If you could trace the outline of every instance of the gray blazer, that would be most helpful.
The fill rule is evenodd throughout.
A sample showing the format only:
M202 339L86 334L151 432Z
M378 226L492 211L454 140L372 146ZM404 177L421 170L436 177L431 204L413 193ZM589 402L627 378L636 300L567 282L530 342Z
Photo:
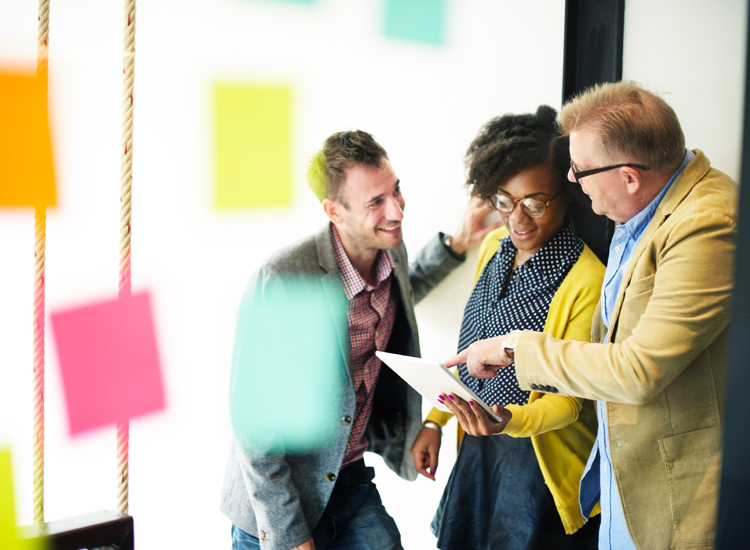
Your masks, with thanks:
M347 301L333 246L330 223L317 233L276 253L251 277L239 311L230 388L230 406L235 434L226 469L220 508L236 526L261 539L263 547L272 550L287 550L309 539L329 500L334 484L331 474L338 477L352 425L346 418L354 418L356 406L350 355L350 341L346 313ZM330 325L332 333L337 335L338 343L324 358L340 376L331 381L323 399L339 398L326 423L326 446L303 454L280 450L279 444L273 445L274 433L264 437L249 437L240 427L243 422L262 423L262 418L241 418L241 403L250 398L244 376L277 362L259 360L256 352L267 346L262 333L300 333L310 322ZM409 450L421 425L421 396L385 366L380 373L373 399L373 409L366 431L370 450L381 455L390 468L403 478L413 480L416 474ZM391 251L395 267L399 304L387 351L419 357L419 340L413 306L462 262L445 250L441 233L429 242L410 266L404 245ZM304 301L324 303L330 315L318 315L315 319L299 321L300 325L271 327L272 322L258 325L258 317L263 317L263 301L293 280L303 280L308 292ZM305 356L293 349L298 365L304 364Z

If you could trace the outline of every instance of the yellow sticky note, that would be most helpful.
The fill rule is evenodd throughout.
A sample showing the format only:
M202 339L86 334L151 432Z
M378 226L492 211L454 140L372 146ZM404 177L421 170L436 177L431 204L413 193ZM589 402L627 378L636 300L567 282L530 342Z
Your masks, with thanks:
M6 448L0 448L0 548L13 548L17 539L16 534L15 512L10 450Z
M14 498L11 453L9 448L0 448L0 548L4 550L45 550L48 545L43 539L29 539L19 538L16 524L15 503Z
M56 204L56 197L52 155L47 113L47 80L32 73L6 72L0 71L0 206L51 206Z
M216 84L214 90L215 142L215 206L220 209L256 207L273 207L290 205L292 196L291 159L291 110L292 92L290 87L238 84Z

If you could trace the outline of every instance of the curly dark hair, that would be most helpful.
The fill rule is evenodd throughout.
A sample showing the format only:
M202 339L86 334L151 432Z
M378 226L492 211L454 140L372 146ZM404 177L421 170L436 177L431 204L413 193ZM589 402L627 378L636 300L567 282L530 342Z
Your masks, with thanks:
M580 213L592 213L590 200L582 191L579 184L568 181L567 174L570 164L569 139L561 135L556 121L557 113L553 108L547 105L540 105L535 114L508 114L492 119L481 128L477 136L468 148L465 159L468 176L467 186L473 195L485 198L497 192L499 186L526 169L547 165L559 178L561 185L565 185L567 193L572 200L569 210L574 209Z

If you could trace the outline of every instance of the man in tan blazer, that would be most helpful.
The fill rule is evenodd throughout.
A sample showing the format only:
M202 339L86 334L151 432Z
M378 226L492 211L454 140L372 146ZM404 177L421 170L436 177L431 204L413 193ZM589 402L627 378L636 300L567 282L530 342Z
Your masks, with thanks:
M714 167L700 150L686 150L683 133L675 113L663 99L629 81L594 86L565 105L559 120L563 134L570 135L571 167L569 174L590 197L595 211L619 222L611 246L602 294L592 325L592 343L558 340L543 333L524 331L477 342L445 365L466 363L473 376L488 378L513 361L521 388L598 400L599 433L579 492L584 517L601 497L600 549L706 549L714 546L720 475L724 395L736 230L737 184ZM458 400L451 406L466 430L484 435L493 431L481 409Z

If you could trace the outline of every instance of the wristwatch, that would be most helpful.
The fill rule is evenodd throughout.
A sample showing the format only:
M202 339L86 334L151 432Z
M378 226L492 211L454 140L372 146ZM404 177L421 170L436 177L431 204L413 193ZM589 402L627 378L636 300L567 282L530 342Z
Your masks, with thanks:
M466 256L466 251L460 254L454 251L452 247L452 235L447 235L441 234L443 235L442 240L442 244L444 248L451 256L460 261L465 260Z
M522 335L522 331L518 330L514 330L508 334L502 343L503 349L508 350L515 351L517 345L521 335Z
M424 421L422 424L423 427L428 428L435 430L437 430L440 434L442 437L442 429L440 425L432 421Z

